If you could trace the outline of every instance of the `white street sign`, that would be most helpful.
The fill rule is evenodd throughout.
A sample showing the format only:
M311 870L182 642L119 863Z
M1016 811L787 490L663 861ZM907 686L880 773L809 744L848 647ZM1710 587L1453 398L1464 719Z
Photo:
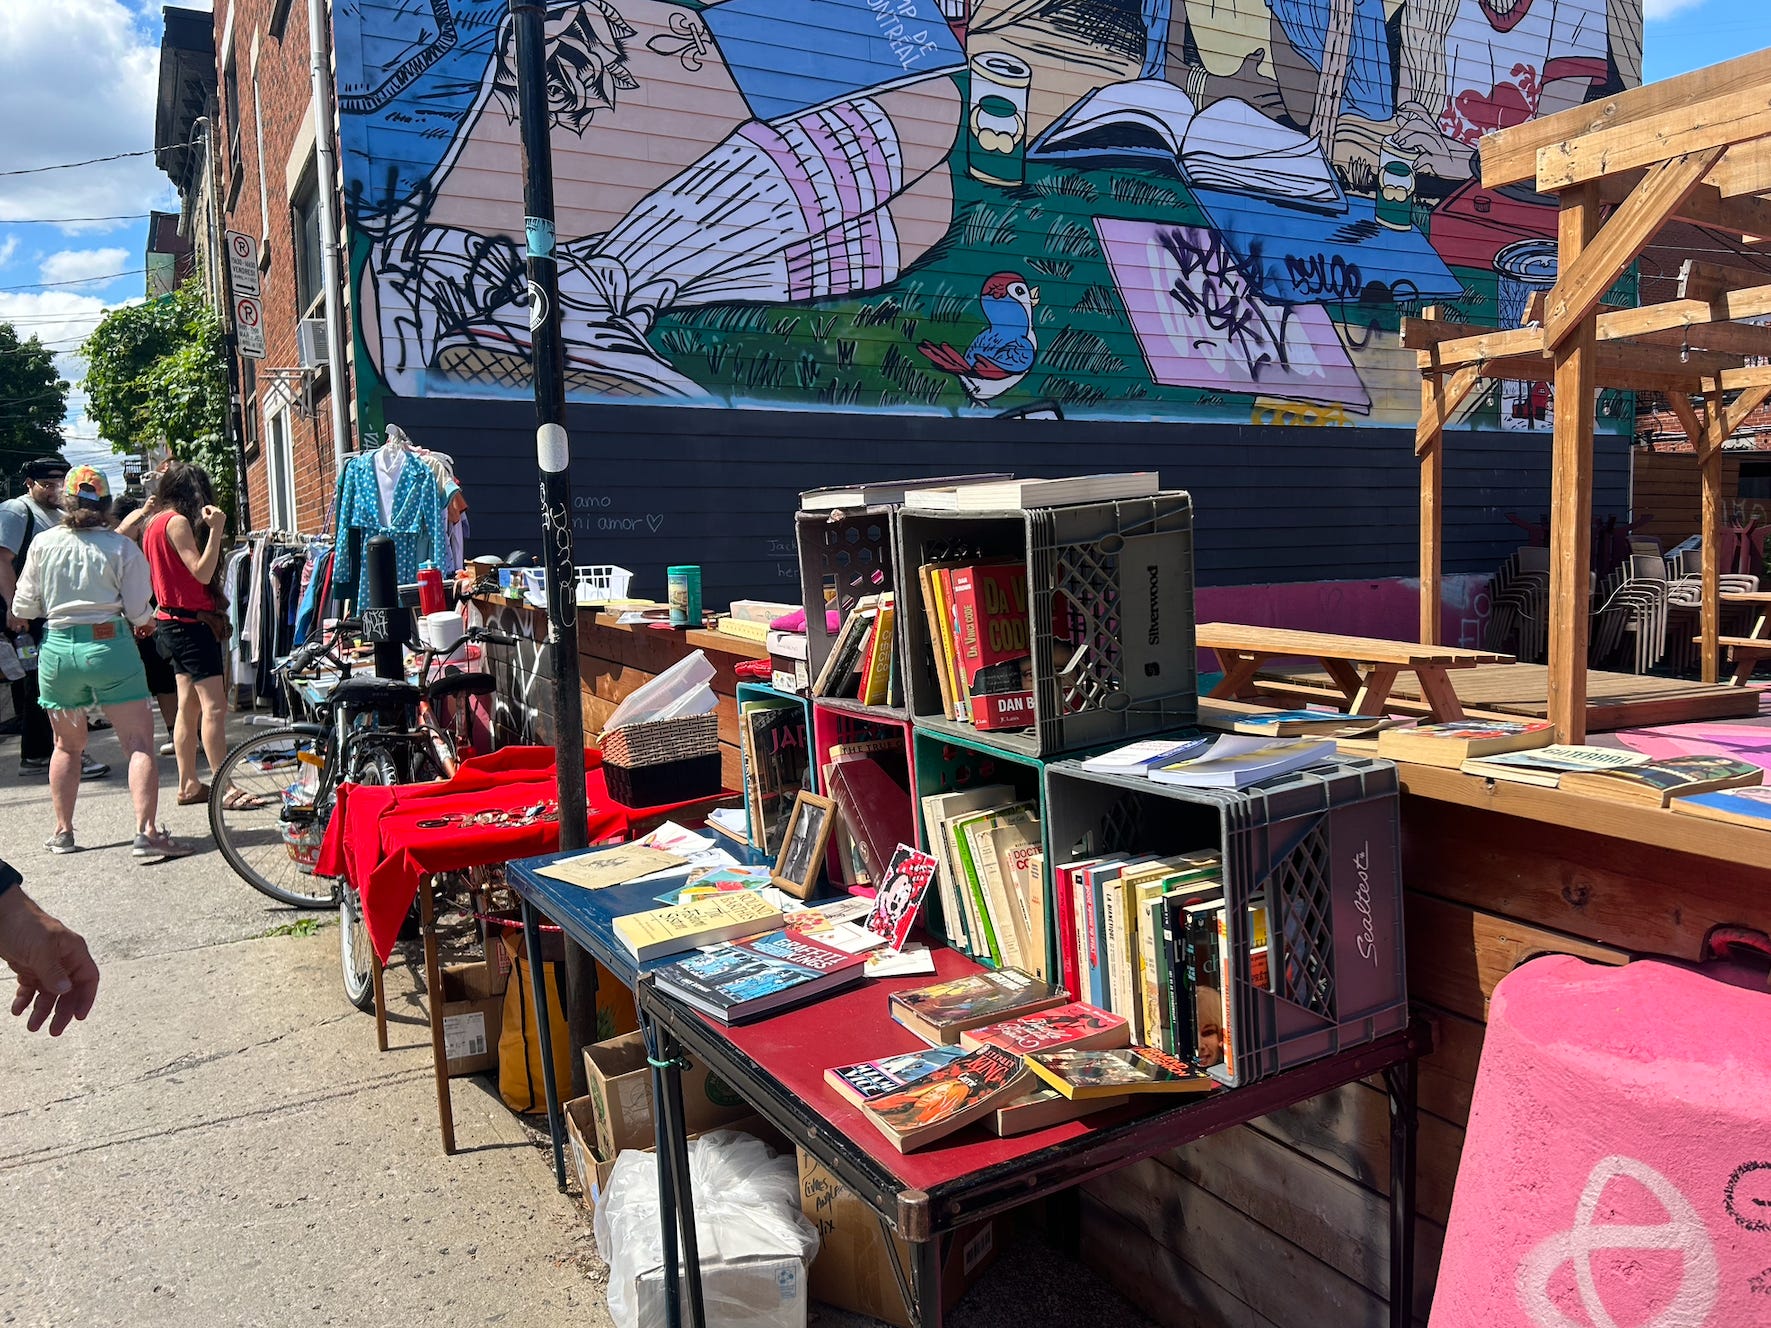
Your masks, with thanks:
M260 301L253 297L236 297L234 304L234 317L237 348L242 357L256 360L264 358L266 351L262 322L262 307Z
M248 234L230 230L225 235L230 280L233 294L237 297L242 296L256 297L260 294L257 241Z

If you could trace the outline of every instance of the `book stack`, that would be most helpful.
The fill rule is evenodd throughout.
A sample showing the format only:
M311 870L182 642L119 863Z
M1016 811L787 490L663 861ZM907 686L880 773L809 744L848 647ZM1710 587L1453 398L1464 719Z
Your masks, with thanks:
M1139 741L1085 760L1083 769L1184 787L1238 789L1281 776L1336 755L1336 742L1331 738L1303 736L1250 736L1233 733L1206 734L1188 733Z
M1192 1061L1202 1068L1223 1066L1232 1073L1239 1030L1233 989L1227 980L1231 951L1222 858L1214 849L1161 857L1108 856L1065 863L1054 868L1054 908L1059 932L1060 982L1067 993L1128 1020L1131 1041ZM1269 963L1267 913L1263 897L1250 904L1250 981L1273 990L1276 965Z
M747 940L714 947L657 970L656 981L660 989L724 1024L735 1024L781 1012L844 991L863 980L865 955L827 945L797 931L779 930Z
M1048 958L1045 868L1038 803L1020 799L1009 785L989 786L923 797L921 807L929 850L937 862L936 886L948 943L980 962L999 968L1016 968L1052 980Z
M919 568L923 604L944 715L983 731L1023 729L1034 724L1027 575L1024 562L963 563L931 562Z
M866 705L883 705L900 692L897 677L898 662L895 647L895 597L892 591L863 597L844 620L832 644L831 651L812 686L812 694L819 697L855 699Z

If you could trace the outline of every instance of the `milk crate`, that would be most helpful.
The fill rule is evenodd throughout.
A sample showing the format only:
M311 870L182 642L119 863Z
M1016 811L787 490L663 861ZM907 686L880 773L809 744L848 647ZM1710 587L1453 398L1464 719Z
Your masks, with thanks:
M829 627L826 609L836 609L838 628L863 597L894 591L896 560L893 553L893 508L881 506L843 511L801 511L795 516L803 604L806 614L808 679L816 681L836 641ZM904 686L901 667L895 674L884 709L903 715ZM894 633L901 648L902 630L895 626Z
M1005 512L935 512L905 509L897 512L897 614L908 710L920 727L966 736L1026 756L1050 758L1191 725L1197 710L1192 505L1186 492L1167 492L1144 498ZM923 564L1018 561L1026 564L1033 723L1025 729L984 731L958 721L944 709L920 570Z
M1233 1061L1210 1071L1227 1083L1244 1084L1365 1043L1402 1028L1407 1020L1398 785L1393 764L1365 758L1337 758L1239 791L1186 788L1083 770L1077 761L1056 762L1045 770L1047 868L1104 854L1166 854L1215 848L1223 857L1233 1021ZM1250 903L1266 902L1272 989L1250 981Z

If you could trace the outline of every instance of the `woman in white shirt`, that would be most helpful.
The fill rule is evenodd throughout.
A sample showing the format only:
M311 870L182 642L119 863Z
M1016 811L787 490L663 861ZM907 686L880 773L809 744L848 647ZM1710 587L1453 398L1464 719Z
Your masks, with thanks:
M99 704L111 723L125 754L137 825L132 851L137 858L158 861L190 852L157 823L158 772L152 748L153 726L145 674L131 632L153 632L150 573L144 554L132 541L108 528L109 488L105 476L91 466L73 468L65 478L65 517L60 525L35 537L18 580L15 613L48 621L40 651L39 696L54 730L55 745L49 775L56 830L45 846L57 854L77 851L72 820L87 737L87 708Z

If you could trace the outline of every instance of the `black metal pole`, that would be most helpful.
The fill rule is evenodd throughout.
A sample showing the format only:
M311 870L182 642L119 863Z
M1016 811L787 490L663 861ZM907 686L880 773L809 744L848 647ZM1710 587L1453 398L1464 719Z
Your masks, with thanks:
M565 424L565 391L555 241L553 178L545 67L545 5L537 0L511 0L525 187L525 231L537 433L555 745L557 758L561 850L583 849L588 840L571 522L570 449ZM573 1053L570 1057L575 1095L587 1091L578 1048L596 1042L594 959L568 939L565 964L567 1013Z

